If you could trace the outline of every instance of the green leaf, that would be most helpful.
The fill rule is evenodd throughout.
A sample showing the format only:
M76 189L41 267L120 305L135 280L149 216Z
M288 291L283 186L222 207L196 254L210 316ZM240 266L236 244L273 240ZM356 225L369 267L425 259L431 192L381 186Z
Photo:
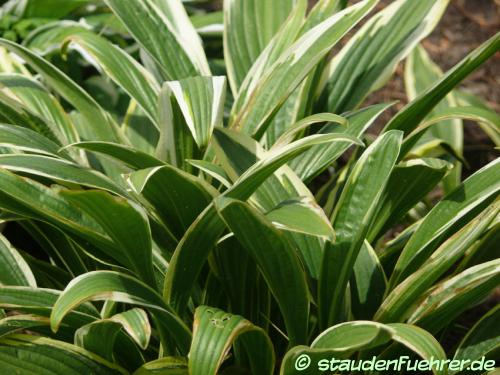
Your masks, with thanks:
M12 316L6 317L0 320L0 338L21 330L26 330L32 328L43 326L49 326L50 322L48 318L34 315L25 315L17 314Z
M163 162L148 154L132 147L110 142L88 141L86 142L82 142L71 144L65 147L73 147L95 152L104 155L111 157L125 164L130 167L137 169L144 169L164 165Z
M71 281L55 303L51 315L51 326L53 330L57 330L64 316L77 306L86 301L95 300L109 300L142 306L148 308L155 317L163 332L168 331L176 342L180 351L186 355L191 339L191 335L189 330L181 320L153 289L130 276L112 271L95 271L79 276Z
M60 146L54 142L35 131L24 127L7 124L0 124L0 146L12 148L22 151L37 153L58 157L68 155L64 152L59 153Z
M36 287L36 280L30 268L26 262L16 249L12 246L4 236L0 232L0 284L5 285L12 285Z
M79 347L94 353L111 362L113 362L113 354L116 337L121 330L121 326L119 323L107 320L100 320L81 327L75 332L74 344Z
M17 74L0 74L0 85L10 92L24 104L29 109L34 113L44 119L51 130L62 144L66 144L70 142L76 142L79 140L75 128L59 102L38 82L25 76Z
M214 197L218 194L214 189L203 180L180 170L172 166L166 165L165 166L150 168L131 173L128 180L129 184L136 193L141 195L151 204L158 215L164 223L178 239L182 236L197 217L210 203ZM168 185L168 189L164 188Z
M258 265L272 293L277 301L284 319L291 346L307 342L307 334L309 307L309 294L305 274L295 251L288 240L260 213L245 203L233 200L221 200L217 201L217 209L230 229L235 235L238 240L248 251ZM271 249L268 244L273 244Z
M19 56L43 77L47 84L74 106L82 115L89 130L95 136L94 140L109 141L119 141L124 139L118 127L111 118L99 105L95 100L65 74L52 64L25 48L15 43L0 38L0 45Z
M208 144L215 126L222 126L222 118L224 106L226 86L225 77L193 77L177 81L167 82L168 94L171 98L174 97L180 109L188 127L199 149L204 150Z
M35 1L30 1L19 3L23 11L22 16L26 18L62 18L78 8L88 4L91 0L39 0Z
M237 93L242 83L251 67L293 10L295 4L302 0L283 0L278 7L274 4L265 0L224 0L224 55L229 79L233 93Z
M135 371L132 375L153 375L157 374L166 375L188 375L188 364L184 358L174 357L163 357L163 358L152 361L145 364Z
M343 368L339 359L347 358L352 354L359 351L377 347L392 341L403 345L424 359L429 360L446 360L446 354L440 345L432 335L418 327L406 324L382 324L370 321L354 321L339 324L331 327L322 333L315 339L310 348L303 346L299 346L292 349L285 355L281 368L280 374L285 375L295 372L299 368L303 368L302 373L307 375L317 374L318 370L327 371L339 371ZM332 367L329 359L319 367L320 361L326 358L334 358L338 360ZM446 373L446 371L440 371L434 368L433 373L437 375Z
M425 158L420 159L413 159L397 164L392 173L379 203L378 211L367 237L371 241L382 235L406 215L407 212L430 193L452 167L449 163L439 159Z
M180 0L161 1L157 0L139 0L127 4L120 0L105 0L105 2L123 23L130 33L145 50L160 68L166 80L176 80L199 75L211 75L202 46L201 41L189 19L183 5Z
M327 168L351 146L351 143L339 143L341 142L315 146L301 155L294 159L289 163L291 167L303 181L308 182ZM370 125L377 119L380 114L388 108L391 104L380 104L364 108L358 111L352 112L344 115L348 122L348 127L334 124L327 124L318 132L322 134L339 133L348 134L355 137L361 137Z
M194 221L181 239L172 257L165 277L164 298L176 311L183 311L185 307L197 278L206 260L225 228L224 224L218 215L212 202ZM265 158L257 162L239 177L232 187L221 196L241 200L247 200L264 181L289 160L315 145L335 141L345 141L358 142L342 135L321 135L308 137L292 143L269 155Z
M409 321L427 329L431 332L438 332L467 309L481 302L496 288L500 285L500 260L496 259L470 268L463 271L455 276L436 285L427 293L423 297L418 306L409 317Z
M383 269L377 254L368 241L365 240L356 259L353 269L353 274L350 280L351 302L351 309L356 319L371 319L382 302L384 297L387 285L387 280Z
M393 290L387 296L373 319L382 322L387 322L402 321L408 317L414 307L421 304L420 298L425 291L429 288L448 270L462 257L465 252L483 233L498 213L499 209L498 203L487 209L473 220L443 243L422 266L403 281Z
M484 315L467 333L460 343L453 358L455 360L468 360L472 361L477 360L500 348L500 327L498 323L500 319L500 305L497 306ZM450 374L456 373L456 371L450 371Z
M6 338L0 339L0 359L3 371L14 373L45 375L62 374L74 375L89 374L128 374L125 370L101 358L96 355L78 347L64 342L36 336L15 334Z
M491 127L491 131L500 134L500 116L494 112L480 107L453 107L451 108L445 108L444 110L436 112L426 120L407 136L403 145L405 153L417 142L417 141L421 136L423 131L429 128L430 126L441 123L442 121L457 118L483 123L485 125Z
M91 62L97 63L98 67L130 95L142 108L154 124L157 125L157 106L160 87L149 72L124 51L104 38L82 28L83 29L73 31L70 36L66 39L63 50L70 46L74 46L86 56L90 56Z
M101 191L64 191L60 193L73 205L77 207L94 219L105 231L112 240L117 248L113 257L137 274L142 280L150 285L156 285L153 273L152 258L152 246L151 231L146 213L143 208L133 202L123 198L115 197Z
M225 187L229 187L232 185L226 173L223 168L215 164L208 162L204 160L187 160L190 164L197 168L201 171L210 176L214 178L218 181L222 183Z
M39 288L12 286L0 286L0 307L5 309L39 315L37 316L49 317L54 304L61 294L58 290ZM91 304L82 304L67 314L61 323L77 328L81 326L92 322L99 319L99 313Z
M404 78L407 95L410 101L415 99L419 94L429 87L443 75L441 69L431 59L423 47L419 44L412 52L407 59ZM426 140L433 139L438 139L443 141L450 145L460 156L463 151L463 125L462 121L455 119L440 122L431 128L426 132L427 137L423 136ZM445 193L448 193L456 187L461 181L461 167L458 162L455 162L453 171L448 175L444 181L444 185ZM453 91L441 101L429 115L432 116L438 112L447 108L457 106L457 100Z
M312 198L307 197L295 199L281 202L277 207L266 213L266 218L271 221L273 225L279 229L306 234L319 237L330 241L334 241L334 232L328 219L322 210Z
M466 77L500 49L500 34L499 32L472 52L434 84L419 95L401 110L385 127L385 131L394 129L403 130L406 135L413 131L420 123L447 94ZM401 157L405 156L402 153Z
M65 160L40 155L6 154L0 156L0 167L11 171L27 173L33 175L46 177L56 181L64 181L89 187L101 189L123 196L128 196L126 190L117 185L106 176L98 172L78 165Z
M337 204L332 220L334 229L336 233L336 242L326 244L321 267L319 289L319 301L321 326L326 327L342 319L341 314L346 287L353 271L353 267L366 235L373 216L376 212L377 204L387 183L398 156L402 137L402 132L391 132L378 138L362 155L357 161L350 174Z
M271 341L264 331L241 316L229 314L217 309L206 306L201 306L196 309L195 314L193 340L189 356L189 373L193 375L216 375L233 343L237 340L245 347L249 356L252 373L259 374L272 374L274 367L274 353Z
M451 230L456 231L465 225L470 219L467 215L477 209L482 207L498 194L500 187L498 176L500 172L500 161L496 160L490 163L472 175L438 203L433 208L426 216L408 242L402 252L395 267L389 283L391 289L404 278L417 270L437 247Z
M296 41L291 47L287 49L264 75L257 86L240 93L236 101L230 120L230 126L252 135L255 139L260 139L266 129L266 123L292 92L338 41L373 8L376 2L375 0L366 0L347 9L329 18L309 31Z
M349 41L345 47L332 60L327 70L328 80L324 93L325 108L330 112L337 113L355 109L369 93L381 87L387 82L399 62L409 54L415 45L432 31L440 19L450 0L423 0L419 1L407 0L399 0L393 2L371 18Z

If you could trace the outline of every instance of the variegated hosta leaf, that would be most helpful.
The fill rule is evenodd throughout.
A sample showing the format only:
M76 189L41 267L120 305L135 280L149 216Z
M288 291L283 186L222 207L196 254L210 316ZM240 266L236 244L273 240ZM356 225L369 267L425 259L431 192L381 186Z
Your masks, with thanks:
M153 289L133 277L113 271L94 271L80 276L72 280L56 301L51 313L51 327L56 332L64 317L72 310L86 301L95 300L109 300L137 305L148 309L154 315L162 340L167 338L167 332L171 334L181 352L186 355L191 339L191 335L189 330L181 320Z
M0 232L0 285L12 285L36 287L36 280L31 270L26 262L16 249L12 246L4 236Z
M99 355L102 357L112 361L116 339L121 337L118 335L122 327L138 345L143 351L147 348L151 334L151 327L146 312L138 308L134 308L121 313L117 314L107 319L101 319L81 327L75 332L75 345L81 347Z
M428 292L424 296L420 302L419 306L414 310L408 320L410 322L418 325L427 329L431 332L438 332L447 324L452 321L467 309L474 306L482 301L491 294L492 291L500 285L500 259L496 259L485 263L480 264L465 270L451 278L436 285Z
M322 260L318 296L320 311L320 323L322 327L327 327L343 319L342 314L346 287L353 272L353 268L358 254L363 243L371 221L376 212L377 204L388 181L398 156L403 132L392 132L378 138L362 155L354 166L343 189L332 218L333 226L336 233L336 243L327 243Z
M413 306L420 304L419 299L424 291L428 289L448 270L462 257L465 252L480 236L498 214L500 207L498 202L487 209L441 245L428 259L421 267L405 279L391 291L384 301L375 315L374 319L381 322L387 322L402 321L410 315Z
M77 31L75 29L65 40L64 50L70 46L81 52L84 57L88 57L89 61L106 74L131 96L142 108L154 124L158 126L157 112L158 98L160 87L149 72L118 46L114 45L104 38L97 35L83 28Z
M216 375L236 339L243 344L248 354L252 373L256 374L269 375L273 373L275 360L273 346L265 331L240 316L226 313L218 309L206 306L201 306L196 309L194 320L193 339L189 356L189 373L193 375Z
M124 138L115 122L112 119L93 98L65 74L49 62L40 57L24 47L10 41L4 39L0 39L0 45L19 56L31 67L39 73L44 79L47 84L74 106L81 114L89 130L95 138L93 140L112 141L124 141Z
M214 127L218 126L222 126L222 119L224 107L226 84L224 77L194 77L178 81L168 82L166 85L170 99L174 98L178 105L183 115L188 128L199 149L204 150L207 146L210 140Z
M474 50L459 63L456 65L430 87L420 94L400 111L386 126L384 130L398 129L404 131L406 136L412 132L420 123L446 95L467 76L493 55L500 49L500 33L498 33ZM405 156L403 153L400 158Z
M128 373L124 369L92 353L74 345L44 337L28 335L16 334L0 339L0 355L2 359L2 370L9 373L38 374L58 374L79 375L89 373L102 375L121 374L125 375Z
M285 356L281 368L280 375L286 375L296 372L301 363L300 358L307 357L311 366L305 367L301 373L312 375L318 373L318 363L325 358L347 358L357 351L368 350L393 341L406 347L423 359L431 360L446 360L446 355L442 347L432 335L419 327L407 324L394 323L390 324L383 324L370 321L354 321L336 325L321 333L313 342L310 347L298 346L290 350ZM446 370L440 370L434 367L432 372L437 375L446 374ZM330 367L330 360L328 362L322 371L328 371Z
M211 75L200 39L188 17L181 0L171 0L167 1L157 0L139 0L125 3L121 0L105 0L106 3L123 23L130 33L147 52L160 69L166 80L177 80L198 75Z
M405 86L407 95L410 100L416 99L417 95L429 87L443 75L442 70L431 59L423 47L419 44L409 56L406 63L405 72ZM434 139L439 139L447 143L460 155L463 153L463 125L461 120L457 119L452 119L435 124L432 128L429 128L421 142L425 142ZM444 184L445 194L454 189L461 180L461 166L459 162L455 161L453 171L443 180ZM433 116L438 111L451 107L457 106L457 100L453 91L446 98L442 100L428 116Z
M218 215L212 202L197 218L186 232L177 247L172 257L165 277L164 298L176 311L184 311L190 295L197 278L210 253L225 229L224 223ZM224 192L223 197L246 201L259 187L265 180L290 160L315 145L336 141L353 141L351 137L340 135L319 135L307 137L294 142L284 147L277 153L271 153L265 158L255 163L249 168L237 179L232 187Z
M419 225L417 229L408 242L399 257L390 280L390 289L394 288L401 281L419 268L452 230L456 231L472 219L470 214L490 203L498 194L500 187L498 176L500 172L500 159L491 162L468 178L451 193L435 205Z
M240 92L232 112L229 125L258 139L262 136L266 129L266 123L279 107L307 75L335 44L371 10L375 4L377 0L365 0L346 9L329 18L306 33L284 52L263 77L257 86L248 92Z
M0 87L13 95L13 98L17 99L24 105L34 113L43 118L62 145L73 142L77 142L79 138L74 126L58 101L38 82L26 76L17 74L0 74Z
M308 182L327 168L351 146L351 143L343 143L338 142L329 144L315 146L301 155L294 159L289 163L291 167L304 182ZM355 137L361 137L368 128L391 104L378 104L353 112L348 113L344 115L348 122L347 126L332 124L328 124L321 128L319 134L338 133L348 134Z
M361 28L342 50L331 62L326 74L327 83L323 95L325 109L334 113L340 113L355 109L371 91L375 90L385 84L394 70L398 62L404 58L420 40L426 37L433 29L441 17L450 0L399 0L392 3L374 16Z
M493 353L500 348L500 326L498 322L500 319L500 305L497 306L484 315L468 332L459 345L456 351L453 360L479 360L483 355L487 355ZM453 375L456 371L452 371L448 372Z
M309 296L305 274L295 250L285 236L276 229L272 225L263 215L243 202L234 200L218 199L216 205L219 213L238 240L250 254L259 267L261 272L278 304L282 313L291 345L302 344L306 342L309 310Z
M305 0L282 0L277 7L274 3L266 0L224 0L224 53L230 83L234 94L238 92L241 85L251 67L276 33L282 24L294 8L295 3Z

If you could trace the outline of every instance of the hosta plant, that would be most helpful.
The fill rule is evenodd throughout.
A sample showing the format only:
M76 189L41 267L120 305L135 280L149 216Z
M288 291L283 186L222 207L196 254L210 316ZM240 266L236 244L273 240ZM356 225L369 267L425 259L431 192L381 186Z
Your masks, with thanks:
M184 4L179 0L105 0L115 31L106 34L87 22L60 20L37 29L20 44L3 39L0 81L0 219L6 230L0 236L0 367L3 373L36 374L214 374L218 373L295 374L307 354L313 363L301 373L317 373L316 361L326 358L382 358L467 359L494 358L500 348L499 311L488 298L500 284L500 263L498 255L500 164L496 159L462 181L463 119L478 122L498 147L500 117L473 97L456 90L461 81L500 49L500 34L494 35L444 74L419 44L439 22L449 0L398 0L375 12L377 0L356 1L320 0L310 9L306 0L224 0L222 12L210 11L206 4ZM368 95L384 85L403 59L409 101L375 136L369 127L395 103L363 104ZM61 62L67 57L99 81L101 90L92 91ZM464 315L474 308L482 314L464 328Z

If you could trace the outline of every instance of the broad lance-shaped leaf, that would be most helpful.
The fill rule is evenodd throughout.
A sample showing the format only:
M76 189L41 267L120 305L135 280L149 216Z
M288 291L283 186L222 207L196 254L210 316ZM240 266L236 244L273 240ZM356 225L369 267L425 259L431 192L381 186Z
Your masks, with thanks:
M429 158L424 158L420 159L411 159L405 162L399 163L394 169L378 205L378 210L370 229L367 238L371 241L382 235L401 219L412 208L430 192L435 188L435 187L452 167L452 165L444 160Z
M409 56L406 63L404 79L406 92L409 100L412 100L442 76L442 72L438 65L435 64L422 46L418 45ZM426 132L427 136L423 136L426 140L439 139L447 143L461 155L463 151L463 122L457 119L451 119L437 124L431 128ZM446 193L450 192L454 188L461 182L461 166L458 161L455 161L453 171L444 179L444 188ZM439 103L429 116L432 116L436 112L450 107L457 106L457 100L453 91L448 96Z
M186 358L176 357L162 357L162 358L148 362L143 365L134 372L133 375L150 375L159 374L172 375L188 375L188 366Z
M377 204L387 183L398 156L402 138L402 132L397 131L388 133L378 138L361 156L351 171L338 202L332 220L334 229L336 233L336 243L327 243L324 253L321 268L318 297L320 312L320 323L322 327L327 327L342 319L342 313L346 288L353 271L353 267L368 230L373 216L376 212Z
M160 1L156 0L140 0L125 3L121 0L105 0L105 2L122 22L139 44L145 49L161 70L164 77L168 80L176 80L199 75L211 75L202 46L201 41L188 17L181 0Z
M418 140L422 136L423 132L432 126L451 119L463 119L483 123L483 125L490 127L491 131L500 135L500 116L494 112L480 107L453 107L449 108L446 108L441 111L437 111L407 136L403 145L403 150L407 153Z
M65 74L53 65L24 47L4 39L0 39L0 45L6 48L10 51L18 55L24 60L44 78L47 84L74 106L81 114L85 120L85 123L93 134L96 140L107 141L115 141L119 142L124 140L120 130L116 124L111 118L99 105L95 100Z
M353 268L353 274L350 279L351 307L352 312L356 319L371 319L383 300L387 286L387 279L377 254L368 241L365 240L356 259Z
M500 190L500 182L498 178L500 171L500 160L495 160L490 163L472 175L461 184L451 193L442 199L425 217L406 245L398 259L389 283L390 289L394 288L401 280L417 270L440 244L450 230L456 231L465 225L471 218L469 214L475 210L480 209L493 200Z
M323 211L311 197L304 197L303 198L293 199L281 202L280 204L266 214L267 219L271 221L273 225L280 229L311 235L323 238L326 240L334 241L334 232L328 219L325 215Z
M8 373L39 374L59 374L78 375L91 373L96 375L127 374L127 371L116 365L90 352L71 344L64 342L38 336L16 334L0 339L0 358L2 358L2 370Z
M437 332L441 330L451 321L455 319L468 309L478 304L490 295L494 289L500 285L500 260L496 259L491 261L471 267L449 279L442 282L433 287L429 292L425 294L419 305L413 312L409 318L409 322L416 324L432 332Z
M240 93L236 101L229 125L259 139L267 129L265 123L314 67L346 33L360 21L376 4L376 0L365 0L346 9L329 18L309 31L300 38L288 49L284 52L276 62L262 78L259 84L249 92Z
M61 291L49 289L28 287L10 286L0 286L0 307L3 308L20 312L33 314L44 317L49 317L53 306L60 295ZM65 316L62 323L72 327L77 328L83 325L90 323L99 319L99 312L92 305L83 303Z
M36 280L31 270L26 262L19 253L0 232L0 285L8 285L29 286L36 287Z
M272 293L277 301L284 319L291 346L307 342L307 332L309 308L309 294L304 270L290 242L260 213L244 202L231 200L219 199L216 204L218 210L227 225L241 244L245 247L259 267Z
M119 250L115 256L118 259L118 253L122 263L132 270L144 281L151 286L156 284L153 273L152 258L152 244L151 231L146 213L140 206L133 202L119 197L114 197L102 191L67 191L60 192L69 202L82 210L95 220L104 229L106 233L114 242Z
M419 95L401 110L387 125L384 130L398 129L404 131L406 135L412 132L420 123L432 110L449 92L465 78L493 55L500 49L500 34L499 32L472 52L434 84Z
M410 275L388 294L376 314L374 320L382 322L404 321L410 314L413 306L420 304L419 300L423 293L428 289L447 271L462 257L465 252L483 233L497 215L499 211L500 205L497 203L488 208L442 244L419 269Z
M188 301L190 294L198 276L210 253L225 229L224 223L218 215L213 202L195 219L179 243L172 257L165 277L164 298L176 311L183 311ZM257 162L235 181L233 186L224 193L223 197L241 200L247 200L265 180L288 161L316 144L338 141L352 141L351 137L345 137L341 135L322 135L304 138L284 147L277 153L271 154L266 158Z
M61 145L60 137L54 132L52 127L48 125L46 121L29 109L22 103L18 100L14 99L1 90L0 91L0 121L4 123L17 125L35 131L55 143Z
M328 81L323 93L323 99L326 111L340 113L355 109L369 93L384 85L392 74L398 62L406 57L416 44L433 30L447 7L449 0L399 0L392 3L374 16L361 28L341 51L330 63L327 73Z
M159 116L160 135L155 150L155 157L176 167L190 172L190 165L185 161L188 159L200 159L204 157L197 146L186 120L168 82L166 82L161 89L159 100Z
M228 352L235 341L241 342L248 353L252 374L272 375L274 368L274 351L271 341L263 329L254 325L249 321L240 316L226 313L218 309L206 306L201 306L196 309L194 320L193 339L189 355L189 373L193 375L216 375Z
M99 172L86 168L62 159L56 159L52 157L38 155L18 154L7 154L5 155L0 155L0 167L11 171L27 173L33 175L46 177L58 181L64 181L89 187L101 189L123 196L128 196L126 190L116 184L107 177Z
M177 102L188 127L199 149L204 150L208 144L215 126L221 126L224 106L226 88L225 77L193 77L177 81L173 81L166 84L169 88L170 95L174 97Z
M150 168L134 172L130 175L128 180L129 184L136 193L141 195L151 204L158 215L164 223L172 232L177 238L181 238L185 232L196 218L210 203L214 197L218 195L217 191L203 180L189 174L169 165L165 166Z
M283 360L281 368L280 375L287 375L295 372L305 364L301 358L308 357L310 366L304 367L301 373L308 375L318 374L318 370L325 371L340 371L339 363L334 364L335 368L330 368L330 360L322 361L326 358L332 358L341 359L348 358L354 353L383 345L392 341L401 344L425 360L446 360L446 355L443 349L436 339L429 333L422 329L413 325L396 323L390 324L385 324L369 321L355 321L338 324L321 333L313 342L310 347L298 346L288 351ZM446 370L438 370L434 365L433 373L437 375L446 374Z
M45 326L49 326L50 320L46 317L39 316L35 315L25 314L17 314L1 319L0 320L0 338L22 330L26 330L32 328Z
M282 215L281 224L290 229L294 226L295 232L284 233L295 244L301 258L306 267L308 272L313 278L317 279L324 245L324 241L317 237L312 237L320 233L314 231L322 227L324 231L323 236L329 237L333 232L323 213L316 210L313 195L307 188L287 166L283 166L265 181L250 198L251 202L265 212L270 213L277 208L285 201L296 201L304 198L309 202L305 208L309 214L317 217L316 223L320 225L314 228L310 225L307 229L304 221L292 223L293 219L290 215ZM257 161L266 158L266 153L258 143L248 136L228 130L218 129L214 135L214 147L217 156L233 182Z
M164 165L165 163L148 154L130 146L109 142L87 141L68 145L67 148L71 147L80 148L85 150L94 152L111 157L125 164L130 167L137 169L144 169Z
M25 127L7 124L0 124L0 146L12 148L22 151L60 157L58 156L67 157L67 152L63 151L59 153L60 146L54 142L35 131Z
M455 360L477 360L500 348L500 326L498 323L500 320L500 305L498 305L487 313L470 329L459 345L453 358ZM453 374L458 371L450 371L448 373Z
M67 39L63 51L69 46L73 47L77 50L81 51L84 57L90 56L90 62L95 64L106 74L130 95L142 108L149 117L153 124L157 125L157 104L160 87L149 72L124 51L104 38L103 38L83 28L78 31L73 31Z
M75 345L81 347L99 355L104 358L112 362L115 342L122 327L144 351L147 348L151 333L151 329L147 315L144 310L138 308L134 308L121 313L117 314L107 319L102 319L91 323L81 327L75 332Z
M304 182L308 182L327 168L351 146L351 143L343 143L338 142L329 144L319 145L313 147L296 158L289 163L290 166ZM377 119L380 114L388 108L391 104L380 104L364 108L344 115L348 122L347 127L339 124L328 124L321 128L319 134L337 133L348 134L355 137L361 137L371 124Z
M46 122L61 143L65 144L78 141L79 139L76 130L61 105L40 83L35 80L19 74L0 74L0 87L3 87L9 91L25 105L37 115L46 120Z
M228 75L233 93L237 93L242 83L253 64L289 15L294 9L294 4L301 0L284 0L277 6L271 2L264 0L224 0L224 55L228 71Z
M160 331L161 337L165 340L167 331L176 342L179 349L183 354L187 354L191 340L191 335L189 330L182 321L154 290L133 277L113 271L94 271L80 276L72 280L56 301L51 314L51 326L54 331L58 329L63 318L72 310L86 301L95 300L109 300L141 306L148 309L153 315Z

